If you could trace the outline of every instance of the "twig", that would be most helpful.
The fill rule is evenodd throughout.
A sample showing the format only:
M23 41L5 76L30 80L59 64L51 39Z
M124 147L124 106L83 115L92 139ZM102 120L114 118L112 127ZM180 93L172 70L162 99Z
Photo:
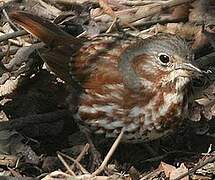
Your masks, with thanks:
M162 4L166 2L162 1L153 1L149 0L151 1L128 1L122 2L123 5L134 6L141 6L150 4L154 3L158 4Z
M122 129L120 134L119 135L110 149L102 163L96 171L92 173L92 177L93 177L101 173L104 169L108 162L118 146L122 138L124 133L124 129Z
M8 42L8 44L5 56L6 61L7 61L10 55L9 51L11 46L11 42Z
M58 16L61 12L59 9L54 6L49 4L44 1L40 0L38 0L38 4L39 2L41 5L41 6L45 7L46 10L49 10L47 11L52 13L51 14Z
M18 28L10 19L6 11L5 10L4 8L2 11L2 12L7 20L7 21L11 26L14 30L18 30Z
M72 171L67 163L60 154L61 153L57 152L57 155L59 159L65 167L70 174L71 175L76 176L76 174Z
M142 19L145 18L153 16L153 15L161 13L162 11L172 7L180 5L186 3L190 3L196 0L172 0L160 4L155 1L155 2L151 4L151 6L150 10L146 11L144 11L144 10L137 14L136 13L137 11L141 11L139 10L145 6L133 6L132 8L121 10L114 12L115 16L119 19L123 26L128 26L129 22L133 27L133 23L137 23L137 21L141 21L141 24L144 23ZM105 14L93 18L97 21L110 17L109 15ZM134 17L132 16L127 19L125 24L125 20L121 17L126 14L135 14ZM151 22L149 23L153 23L155 22Z
M110 33L112 31L113 27L116 23L117 21L117 17L114 17L112 22L108 29L107 31L106 29L106 33Z
M18 159L18 157L13 155L8 155L0 154L0 165L2 166L6 166L15 167L16 163Z
M173 180L180 180L185 177L191 174L192 173L193 173L197 170L201 168L209 163L211 163L215 161L215 156L211 156L213 157L210 157L206 160L202 162L201 162L198 164L193 168L187 172L176 178Z
M161 169L157 168L157 169L145 175L144 174L144 178L143 176L140 180L145 180L152 179L152 177L154 177L159 174L161 173Z
M54 0L55 3L64 4L69 5L77 3L82 4L86 2L89 2L88 0ZM98 1L96 0L91 0L90 2L93 3L98 3Z
M12 33L10 33L0 36L0 42L13 38L15 38L21 36L26 35L29 33L24 30L18 30L20 31L16 31Z
M76 159L76 162L80 162L80 161L82 158L86 153L89 149L89 147L90 147L88 143L84 146L84 148L83 149ZM72 169L75 167L75 163L74 163L70 166L70 169L74 170Z
M169 0L171 1L167 1L167 2L163 4L163 8L166 9L164 8L169 8L183 4L188 3L190 3L196 0Z
M71 157L63 153L59 152L58 152L60 155L70 160L75 163L82 172L82 173L86 174L90 174L89 173L78 161Z
M150 26L154 25L158 23L160 24L175 23L180 22L186 20L185 18L181 18L173 19L168 18L156 20L145 21L144 17L143 19L140 19L132 23L131 24L131 25L136 27L137 26Z
M50 173L44 173L40 174L40 175L35 178L37 179L41 179L48 175Z
M83 174L90 174L82 165L73 158L70 157L72 161L76 164Z
M167 3L159 4L155 3L155 6L149 11L145 11L140 14L139 17L138 17L133 21L132 22L136 21L149 16L153 16L155 14L159 13L164 10L176 6L186 3L190 3L194 1L195 0L173 0L169 1L165 2Z
M21 178L22 176L19 172L14 170L13 168L7 167L10 172L14 177Z

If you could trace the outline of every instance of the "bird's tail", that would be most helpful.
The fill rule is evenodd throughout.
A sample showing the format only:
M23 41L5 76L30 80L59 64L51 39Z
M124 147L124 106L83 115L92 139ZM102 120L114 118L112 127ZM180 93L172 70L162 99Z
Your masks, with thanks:
M32 34L37 37L46 44L51 46L64 45L68 43L76 45L80 45L80 41L76 38L62 30L55 24L51 22L36 15L34 15L30 13L22 11L16 11L11 13L10 14L10 18L18 24L24 28L24 29Z
M71 58L76 51L81 47L81 41L78 39L60 29L57 25L51 22L36 15L29 13L21 11L18 11L10 13L10 18L25 29L25 30L29 32L40 39L42 41L49 47L51 48L50 50L42 49L40 50L42 59L47 63L49 67L57 76L66 81L70 80L69 73L69 69L68 65L71 60Z

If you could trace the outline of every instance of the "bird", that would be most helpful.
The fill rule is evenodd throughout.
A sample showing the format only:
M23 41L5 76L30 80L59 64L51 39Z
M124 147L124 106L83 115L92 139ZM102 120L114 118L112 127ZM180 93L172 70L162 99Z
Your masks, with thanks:
M178 128L186 118L188 114L189 97L192 78L197 77L202 75L202 71L192 63L194 58L194 54L186 41L176 35L165 33L158 33L144 39L123 33L105 34L101 34L92 38L77 38L63 31L55 24L38 16L27 12L20 11L10 12L10 18L26 30L41 40L46 45L39 52L44 61L52 71L68 85L71 90L71 95L69 99L70 109L73 114L74 118L90 128L94 134L102 134L106 137L117 137L121 129L124 129L123 139L128 142L150 141L162 137Z

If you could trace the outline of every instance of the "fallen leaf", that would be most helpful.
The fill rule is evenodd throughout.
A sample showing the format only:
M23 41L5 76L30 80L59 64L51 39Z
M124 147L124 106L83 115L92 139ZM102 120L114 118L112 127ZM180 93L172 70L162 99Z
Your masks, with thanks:
M204 46L209 43L207 38L202 32L202 30L200 30L195 36L194 38L194 42L192 46L193 49L198 49Z
M196 1L192 3L192 7L193 7L190 11L189 17L189 21L192 22L199 22L203 21L203 14L201 10L201 6L200 1Z
M175 179L183 174L188 172L188 170L184 164L185 163L182 163L179 168L175 169L176 170L171 171L170 176L170 180L174 180ZM189 177L187 176L181 179L182 180L189 180Z
M164 171L166 177L169 178L172 171L176 170L176 167L173 166L163 162L161 162L159 166L159 170L160 168L163 172Z
M189 8L191 7L187 4L185 4L175 7L172 13L172 18L176 19L188 17L189 13Z
M108 5L108 1L106 0L99 0L99 4L102 9L103 7L104 12L109 15L115 18L116 18L116 16L114 12L110 6Z

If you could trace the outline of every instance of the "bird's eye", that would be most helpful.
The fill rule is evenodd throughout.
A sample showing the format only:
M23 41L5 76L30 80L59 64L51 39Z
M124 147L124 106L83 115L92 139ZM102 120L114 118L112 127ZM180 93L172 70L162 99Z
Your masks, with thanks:
M170 58L167 54L163 53L159 53L161 54L158 54L159 60L164 64L166 64L170 62Z

